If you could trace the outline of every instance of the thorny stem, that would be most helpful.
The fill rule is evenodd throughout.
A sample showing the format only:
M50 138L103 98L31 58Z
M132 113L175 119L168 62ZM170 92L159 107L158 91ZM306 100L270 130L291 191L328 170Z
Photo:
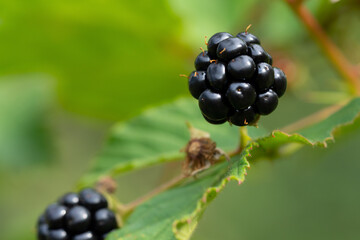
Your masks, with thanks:
M289 5L294 12L299 18L303 23L311 35L316 41L327 57L330 62L331 62L342 77L346 80L350 87L350 91L356 95L360 95L360 84L359 77L357 73L356 69L347 59L332 41L330 40L321 26L308 9L303 5L303 1L289 0L285 0Z

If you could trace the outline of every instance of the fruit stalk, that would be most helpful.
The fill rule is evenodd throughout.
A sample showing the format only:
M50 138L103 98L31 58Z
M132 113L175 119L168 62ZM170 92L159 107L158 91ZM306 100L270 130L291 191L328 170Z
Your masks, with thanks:
M338 48L329 38L318 22L308 9L303 5L302 1L285 0L297 16L302 22L305 26L311 35L323 51L328 59L333 65L341 76L346 80L350 88L350 92L356 95L360 95L360 80L355 68L342 53Z

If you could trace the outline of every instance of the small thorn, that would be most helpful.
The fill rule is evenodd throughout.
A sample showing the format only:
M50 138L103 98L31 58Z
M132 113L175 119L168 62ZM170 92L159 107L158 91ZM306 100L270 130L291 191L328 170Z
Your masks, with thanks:
M210 64L211 63L215 62L216 64L217 60L213 59L214 60L210 60Z
M248 156L249 157L253 156L249 153Z
M207 38L207 36L205 36L205 45L208 45Z
M245 33L247 34L249 29L251 28L252 24L249 24L246 28Z
M240 180L238 181L238 185L242 184L244 182Z
M244 175L247 176L247 172L245 172Z
M203 203L206 203L206 199L207 200L205 195L202 199Z
M216 188L216 192L219 193L220 192L220 188Z
M195 71L194 76L197 77L198 75L197 71L196 73Z
M189 76L188 76L184 74L179 74L180 77L184 77L189 79Z
M251 146L250 149L251 150L254 148Z
M191 223L191 219L189 219L191 218L187 219L187 223L190 224Z
M228 176L227 181L230 181L232 179L229 177Z
M248 123L245 118L244 123L246 125L248 125Z
M200 49L203 53L203 56L205 56L205 52L203 48L201 46Z
M218 53L221 54L225 51L226 51L226 48L225 48Z
M275 135L274 132L272 132L272 136L274 139Z

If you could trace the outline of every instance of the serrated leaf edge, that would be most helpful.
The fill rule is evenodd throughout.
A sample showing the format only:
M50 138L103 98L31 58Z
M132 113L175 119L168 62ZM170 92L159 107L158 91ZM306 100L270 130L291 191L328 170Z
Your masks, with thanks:
M254 145L258 145L254 142L246 147L243 151L242 156L237 161L243 160L245 163L242 168L242 173L238 176L232 175L224 176L220 182L214 186L207 188L202 197L198 200L197 205L195 209L192 213L187 215L180 219L173 222L172 229L176 239L181 240L189 240L198 223L197 219L198 220L202 215L206 208L219 193L224 189L228 182L232 180L236 181L239 185L244 182L245 178L247 174L247 168L251 168L247 158L251 156L250 152L253 148ZM189 230L179 229L179 228L180 225L185 226Z

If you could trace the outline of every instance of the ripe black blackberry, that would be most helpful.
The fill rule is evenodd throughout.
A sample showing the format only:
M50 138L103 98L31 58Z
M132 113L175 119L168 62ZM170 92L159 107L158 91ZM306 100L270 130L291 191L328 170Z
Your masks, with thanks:
M267 115L274 111L278 104L278 100L285 92L287 84L287 80L283 71L278 68L272 66L273 59L269 53L267 53L261 45L260 41L256 36L245 31L237 34L235 37L230 33L220 32L213 35L209 40L207 44L207 52L201 48L202 52L197 57L194 64L196 70L192 72L189 78L189 89L193 97L198 99L201 112L205 120L212 124L221 124L227 121L237 126L256 125L260 115Z
M107 234L118 227L115 215L112 211L108 209L108 203L104 196L95 190L87 187L78 193L68 193L64 195L55 203L48 206L43 214L39 218L37 224L37 240L103 240Z

